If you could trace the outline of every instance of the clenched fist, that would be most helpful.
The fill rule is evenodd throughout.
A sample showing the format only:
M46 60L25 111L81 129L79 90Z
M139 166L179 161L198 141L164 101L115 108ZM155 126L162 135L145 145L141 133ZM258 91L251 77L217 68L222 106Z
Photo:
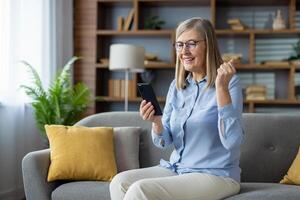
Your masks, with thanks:
M236 70L234 66L235 65L233 61L233 60L228 61L230 62L225 62L219 67L217 71L217 75L215 83L217 89L220 88L224 89L228 89L228 86L231 79L236 72Z

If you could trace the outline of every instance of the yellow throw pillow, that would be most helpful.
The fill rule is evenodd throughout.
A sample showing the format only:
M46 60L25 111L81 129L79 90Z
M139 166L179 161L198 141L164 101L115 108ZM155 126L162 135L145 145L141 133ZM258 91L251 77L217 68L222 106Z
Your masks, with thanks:
M117 174L117 170L114 151L113 134L113 128L109 127L96 127L92 128L76 126L50 125L45 125L46 132L49 139L50 149L50 157L51 163L48 172L48 181L61 180L98 180L109 181Z
M285 184L289 184L300 185L300 147L297 155L295 159L292 164L287 173L288 174L284 176L284 178L279 182Z

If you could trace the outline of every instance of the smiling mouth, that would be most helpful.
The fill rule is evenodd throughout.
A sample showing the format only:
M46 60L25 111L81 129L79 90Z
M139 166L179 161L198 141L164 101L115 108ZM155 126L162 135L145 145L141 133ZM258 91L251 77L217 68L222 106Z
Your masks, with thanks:
M191 58L183 58L184 63L188 63L192 62L195 58L193 57Z

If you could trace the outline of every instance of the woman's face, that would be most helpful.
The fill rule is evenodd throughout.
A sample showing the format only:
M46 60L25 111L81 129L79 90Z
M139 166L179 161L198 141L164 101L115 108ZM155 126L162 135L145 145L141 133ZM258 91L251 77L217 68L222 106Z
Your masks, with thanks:
M206 45L205 41L196 30L192 29L184 32L179 36L176 42L176 50L180 60L186 71L198 73L202 73L205 72L206 68Z

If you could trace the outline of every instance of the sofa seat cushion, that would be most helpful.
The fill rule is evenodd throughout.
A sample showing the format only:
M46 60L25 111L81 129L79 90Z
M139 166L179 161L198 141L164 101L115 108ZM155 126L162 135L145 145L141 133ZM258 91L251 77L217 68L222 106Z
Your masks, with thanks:
M75 182L71 182L63 184L56 188L52 193L52 200L110 200L109 187L109 183L111 182L93 181L77 181Z
M291 185L287 185L275 183L242 183L241 185L241 189L239 194L225 199L228 200L254 200L252 199L259 200L269 200L267 199L274 200L296 200L300 199L300 186Z

